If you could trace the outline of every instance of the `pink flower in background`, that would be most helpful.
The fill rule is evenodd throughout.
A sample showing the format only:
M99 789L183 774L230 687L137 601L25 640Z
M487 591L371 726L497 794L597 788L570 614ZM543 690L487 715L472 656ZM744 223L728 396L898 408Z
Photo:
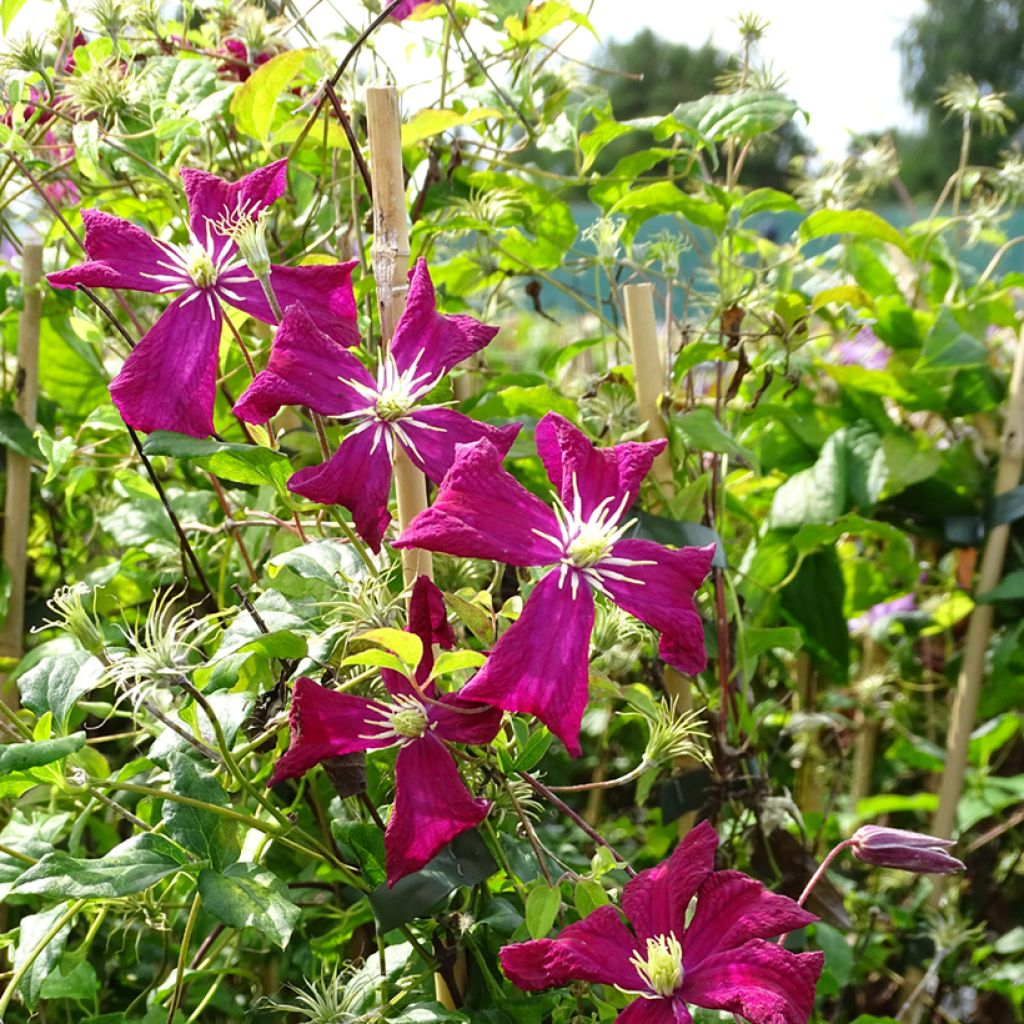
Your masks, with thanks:
M273 346L270 361L234 406L236 415L250 423L264 422L285 404L304 405L323 415L337 418L353 428L328 462L298 471L289 481L289 489L317 503L342 505L351 511L357 531L376 552L391 518L387 507L396 444L432 480L439 483L451 466L458 444L484 439L505 456L520 426L493 427L441 405L423 401L457 363L486 346L498 331L468 316L441 316L425 260L420 259L411 273L407 302L386 355L374 377L356 357L316 328L300 305L287 310Z
M413 14L417 9L431 3L435 2L435 0L404 0L391 13L390 17L397 22L401 22Z
M594 589L661 633L660 654L673 667L693 675L706 664L703 627L692 597L710 569L714 546L674 550L647 540L622 539L632 523L621 521L665 442L627 443L599 450L565 418L549 412L536 427L537 448L556 493L554 511L519 484L501 465L504 453L488 441L461 446L432 506L415 517L395 543L398 548L419 548L466 557L485 558L514 566L552 566L533 589L518 620L504 633L483 667L463 690L463 696L538 717L561 739L572 755L578 755L580 723L588 698L588 653L594 618Z
M869 629L880 621L902 613L910 613L916 610L916 600L914 594L908 594L874 605L861 615L849 620L848 625L851 632L858 633Z
M442 595L427 577L420 577L414 586L408 631L420 636L424 654L416 673L417 685L396 671L381 669L389 700L375 700L330 690L305 677L299 678L293 690L290 747L278 762L268 785L300 776L324 759L354 752L397 746L394 805L385 833L386 872L389 885L424 866L454 837L480 823L489 811L489 802L471 796L445 743L489 744L501 726L501 713L453 694L438 695L429 677L433 664L432 643L451 648L455 639L447 622Z
M88 262L47 276L56 288L104 287L178 295L134 349L110 387L113 401L128 424L142 431L170 430L202 438L212 432L223 302L267 323L276 321L261 284L243 260L231 232L242 225L258 222L286 188L286 160L280 160L231 183L202 170L181 170L190 212L190 240L184 245L153 237L129 221L92 209L83 211ZM313 321L341 344L356 344L358 337L350 264L270 267L270 282L282 307L300 301Z
M906 830L870 825L858 829L847 843L857 860L873 865L921 873L948 874L965 870L965 865L947 851L955 845L954 841Z
M234 77L240 82L244 82L252 75L254 68L258 68L270 60L273 55L268 52L259 52L250 57L249 49L243 40L232 37L223 39L219 52L230 58L218 66L218 72Z
M529 992L580 981L610 985L638 997L616 1017L618 1024L693 1024L688 1005L735 1014L753 1024L806 1024L813 1008L816 984L824 963L822 952L795 954L768 940L817 920L788 897L766 891L759 882L739 872L713 870L718 837L707 822L702 822L684 838L668 860L635 876L624 888L621 905L629 927L615 907L605 905L563 930L558 938L537 940L504 947L499 954L504 972L515 985ZM688 922L690 903L696 896L696 907Z
M864 326L855 337L838 343L832 346L832 352L838 364L844 366L857 366L870 370L886 370L893 351L878 338L870 327Z

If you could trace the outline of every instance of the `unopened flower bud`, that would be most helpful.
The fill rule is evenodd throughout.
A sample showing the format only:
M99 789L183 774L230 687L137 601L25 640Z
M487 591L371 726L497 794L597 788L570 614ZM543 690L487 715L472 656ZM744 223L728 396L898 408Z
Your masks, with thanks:
M954 845L953 841L906 830L868 825L857 830L852 837L849 845L854 856L864 863L913 872L946 874L964 870L966 865L946 851Z

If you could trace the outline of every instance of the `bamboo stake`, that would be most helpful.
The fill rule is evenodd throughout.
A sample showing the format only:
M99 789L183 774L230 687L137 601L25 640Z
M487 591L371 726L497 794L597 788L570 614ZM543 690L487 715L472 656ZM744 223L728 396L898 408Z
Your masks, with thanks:
M30 522L31 460L8 449L6 463L6 491L3 542L3 561L12 576L8 615L0 635L0 656L20 659L24 649L24 624L27 563L27 541ZM41 311L42 245L28 242L23 248L22 280L24 295L24 307L19 320L14 407L31 431L35 426L38 389L38 365ZM5 687L2 697L9 707L18 705L15 689Z
M640 420L646 421L645 440L668 439L667 429L659 408L659 400L664 388L665 369L656 329L653 288L649 283L626 285L623 290L629 342L634 369L634 386ZM689 679L670 666L664 666L665 689L680 715L686 715L693 710L692 688ZM674 486L674 475L668 447L653 461L652 474L664 501ZM693 828L696 812L687 812L678 819L678 832L680 839ZM681 758L675 764L685 772L698 767L700 763L691 758ZM656 511L662 506L660 501L652 510Z
M410 249L401 145L401 120L397 90L389 85L367 88L366 99L371 171L373 186L373 211L374 233L372 256L384 346L389 345L405 305ZM426 478L412 463L400 446L396 444L393 469L396 487L399 527L405 529L414 516L427 508ZM419 575L433 576L431 553L422 550L404 550L402 554L404 581L409 587Z
M947 838L952 836L966 768L970 735L974 727L995 609L993 603L982 603L975 606L969 622L963 660L947 738L946 758L932 830L936 836ZM1019 335L1009 388L1008 409L1002 437L995 489L996 497L1019 486L1024 468L1024 337ZM1002 574L1010 532L1010 524L999 524L992 529L985 544L975 594L983 594L996 587ZM945 876L934 876L930 903L937 904L944 889Z

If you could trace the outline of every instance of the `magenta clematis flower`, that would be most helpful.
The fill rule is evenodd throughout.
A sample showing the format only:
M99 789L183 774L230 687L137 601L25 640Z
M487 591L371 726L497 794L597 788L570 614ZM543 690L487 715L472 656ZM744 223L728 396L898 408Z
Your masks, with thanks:
M480 823L489 811L489 801L471 797L444 742L488 744L501 728L501 713L453 694L438 695L429 677L433 664L432 643L452 648L455 638L447 622L442 594L426 576L415 581L408 629L423 641L423 657L416 673L417 685L396 671L382 668L382 676L391 700L380 701L331 690L301 676L294 687L291 711L291 744L277 764L268 785L300 776L325 758L366 750L399 746L395 770L395 802L385 833L386 870L388 885L425 866L452 838Z
M946 851L955 844L953 840L939 838L907 830L870 825L866 825L858 829L848 842L852 853L860 861L873 865L922 873L947 874L965 870L965 865Z
M838 343L832 346L832 351L838 364L844 366L859 366L868 370L885 370L892 356L892 351L873 331L870 327L864 326L855 337Z
M556 493L554 512L501 467L502 452L487 441L460 448L431 508L417 515L394 544L400 548L418 548L524 566L554 566L533 589L520 616L496 645L485 665L462 691L465 697L536 716L561 738L572 755L579 754L579 729L588 694L588 653L594 618L594 589L661 633L660 654L674 668L694 675L706 665L702 623L692 597L709 571L714 546L673 550L647 540L621 539L632 523L619 524L665 442L629 443L598 450L579 430L562 417L550 412L537 424L537 448Z
M815 987L823 965L823 952L795 954L767 940L817 920L788 897L766 891L759 882L737 871L714 871L717 834L704 821L685 837L668 860L635 876L623 889L622 904L630 929L613 906L604 906L563 930L559 938L537 940L504 947L499 954L504 972L515 985L527 991L539 991L575 980L611 985L639 997L618 1015L617 1024L693 1024L687 1005L730 1012L754 1024L806 1024L813 1008ZM696 909L687 925L688 907L696 896Z
M857 633L867 630L881 621L902 613L908 613L916 611L916 600L914 594L908 594L874 605L861 615L849 620L848 625L851 632Z
M112 398L127 424L144 431L170 430L202 438L212 432L220 337L224 302L270 324L276 321L262 287L241 256L236 239L249 229L260 232L265 212L286 188L286 160L280 160L231 183L201 170L181 169L190 215L190 242L182 245L155 238L130 222L93 209L83 211L88 262L47 276L50 283L57 288L75 288L78 284L178 295L134 349L110 387ZM271 285L282 306L301 301L312 319L342 344L356 344L358 336L350 263L296 267L272 266L269 271Z
M395 22L400 22L411 16L416 10L425 5L434 2L434 0L404 0L391 12L390 16Z
M289 481L289 489L317 503L342 505L350 510L358 532L376 552L390 519L387 508L396 443L429 478L438 483L450 468L458 444L485 439L504 455L520 429L518 424L498 429L436 404L421 404L425 397L457 363L484 347L498 331L468 316L444 316L437 312L435 293L425 260L418 260L411 274L407 303L375 379L357 358L319 330L300 306L286 310L266 370L260 373L235 405L236 416L251 423L263 422L284 404L300 404L354 426L328 462L298 471Z

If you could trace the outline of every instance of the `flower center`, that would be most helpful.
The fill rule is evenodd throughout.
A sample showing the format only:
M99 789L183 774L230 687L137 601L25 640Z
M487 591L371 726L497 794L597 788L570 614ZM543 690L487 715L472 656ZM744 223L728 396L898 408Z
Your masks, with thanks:
M415 404L415 400L407 392L400 381L397 385L385 388L380 391L375 403L375 411L378 419L391 422L396 421L404 417Z
M427 727L427 715L422 707L409 707L392 713L390 721L391 727L400 738L415 739L422 737Z
M189 276L197 288L206 288L213 287L216 283L218 275L218 270L209 252L202 246L197 243L192 243L187 249L184 254L185 265Z
M585 517L577 479L574 473L572 479L573 494L570 508L555 495L554 511L559 521L561 538L547 537L560 545L563 552L563 563L584 570L592 569L608 556L612 547L634 524L635 519L617 526L629 497L624 496L617 506L613 506L614 498L610 496L603 500Z
M588 568L598 563L608 552L613 542L613 537L611 532L599 525L586 522L580 525L579 534L568 544L567 553L569 558L578 568Z
M647 940L646 949L647 954L646 959L636 953L629 960L646 986L659 997L667 997L675 993L682 983L684 975L682 960L682 948L675 935L661 935Z

